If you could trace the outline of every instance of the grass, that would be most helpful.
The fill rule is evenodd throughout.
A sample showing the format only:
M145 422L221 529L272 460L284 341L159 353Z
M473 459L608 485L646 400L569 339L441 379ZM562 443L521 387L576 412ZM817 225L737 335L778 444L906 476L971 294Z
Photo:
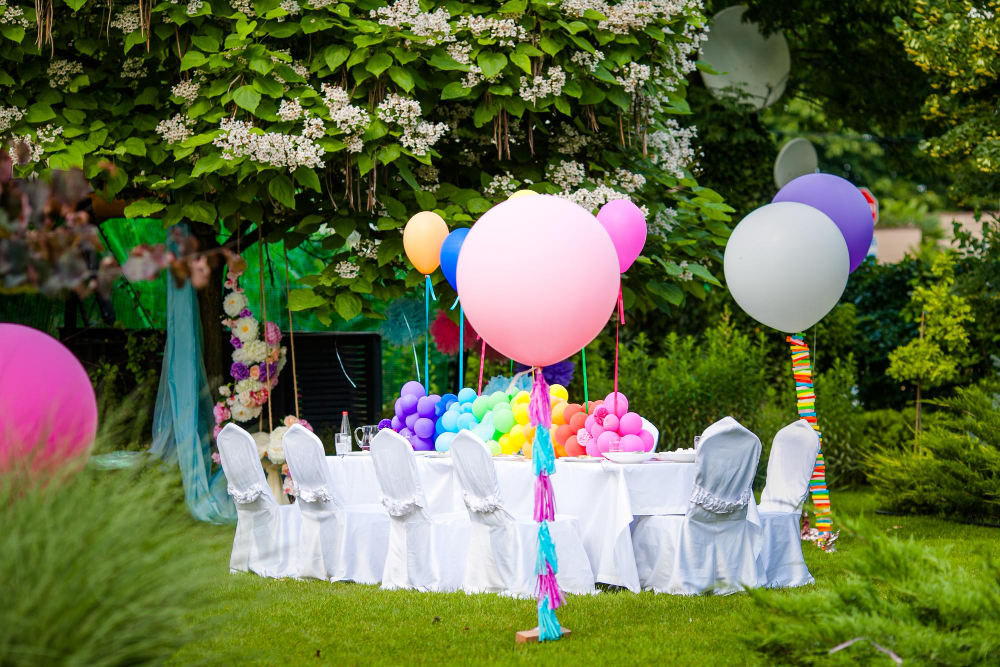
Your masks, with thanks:
M264 579L253 575L226 575L233 529L199 525L190 530L213 545L204 556L214 561L220 573L212 595L222 610L212 620L213 631L173 656L172 664L185 664L221 654L225 662L268 665L329 664L586 664L769 665L745 640L761 629L768 612L744 596L685 598L609 589L596 596L572 596L559 613L560 622L574 632L570 638L553 644L515 645L514 632L535 626L534 602L502 598L496 595L424 594L353 584ZM876 515L877 500L870 490L833 493L833 507L840 516L864 517L869 530L913 539L945 550L950 561L974 572L983 568L982 555L996 548L1000 530L954 523L932 518ZM833 587L845 578L857 539L842 533L836 554L826 554L804 543L806 561L820 588ZM780 596L802 595L793 590L768 593ZM194 626L207 619L191 619Z

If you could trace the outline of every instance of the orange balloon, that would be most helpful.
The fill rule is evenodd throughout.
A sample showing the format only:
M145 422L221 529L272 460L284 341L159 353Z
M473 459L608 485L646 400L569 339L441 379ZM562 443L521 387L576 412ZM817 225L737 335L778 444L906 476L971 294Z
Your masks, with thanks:
M417 270L426 275L433 273L440 264L440 249L449 232L447 225L443 219L438 214L431 211L423 211L411 217L404 228L403 239L405 253Z
M554 445L554 451L556 458L567 456L567 452L562 445Z
M555 433L555 440L558 445L564 445L567 438L575 433L571 426L565 424L557 427Z
M571 435L565 442L564 448L568 456L581 456L586 453L586 449L579 444L576 435Z
M574 434L580 430L580 429L585 427L585 423L588 416L587 414L581 412L574 415L569 424Z
M522 455L528 458L532 458L532 453L533 445L531 441L526 440L521 449Z
M568 404L564 409L562 413L562 418L564 423L569 424L573 416L578 413L583 411L583 407L579 404Z

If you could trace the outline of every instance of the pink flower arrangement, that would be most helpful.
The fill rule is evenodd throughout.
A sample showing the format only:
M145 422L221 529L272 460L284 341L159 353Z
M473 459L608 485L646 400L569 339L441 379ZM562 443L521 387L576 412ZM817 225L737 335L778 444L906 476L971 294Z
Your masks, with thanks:
M216 424L220 424L231 417L230 409L222 402L215 404L213 411Z
M269 321L265 323L265 339L268 344L272 345L276 345L281 341L282 337L280 329L276 323Z
M219 452L212 452L211 457L212 461L217 465L221 465L221 456Z
M283 422L284 426L289 427L297 423L301 425L312 433L313 427L304 419L299 419L293 415L289 415L284 418Z

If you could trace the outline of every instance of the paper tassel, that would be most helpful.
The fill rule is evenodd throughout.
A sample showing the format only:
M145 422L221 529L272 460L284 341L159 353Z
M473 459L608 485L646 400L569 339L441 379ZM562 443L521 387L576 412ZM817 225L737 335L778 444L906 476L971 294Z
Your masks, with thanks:
M548 473L544 471L536 478L535 490L534 521L539 522L555 520L555 512L554 495Z
M539 642L559 640L562 636L561 627L554 611L551 607L547 598L538 604L538 616L539 638Z

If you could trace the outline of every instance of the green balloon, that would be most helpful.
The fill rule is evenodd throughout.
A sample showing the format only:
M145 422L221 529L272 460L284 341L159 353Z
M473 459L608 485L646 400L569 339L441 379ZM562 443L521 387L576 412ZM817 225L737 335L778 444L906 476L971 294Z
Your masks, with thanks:
M489 396L489 407L492 409L498 404L502 402L508 402L509 400L506 395L503 391L497 391Z
M494 427L500 432L505 434L509 433L515 423L515 419L511 410L494 412Z
M502 449L499 443L494 440L492 440L487 443L491 450L491 455L498 455L502 454Z
M505 401L498 403L498 404L492 408L492 412L495 413L505 411L513 411L509 403Z
M482 420L483 416L489 411L489 398L485 396L479 396L472 402L472 410L477 419L478 420Z

